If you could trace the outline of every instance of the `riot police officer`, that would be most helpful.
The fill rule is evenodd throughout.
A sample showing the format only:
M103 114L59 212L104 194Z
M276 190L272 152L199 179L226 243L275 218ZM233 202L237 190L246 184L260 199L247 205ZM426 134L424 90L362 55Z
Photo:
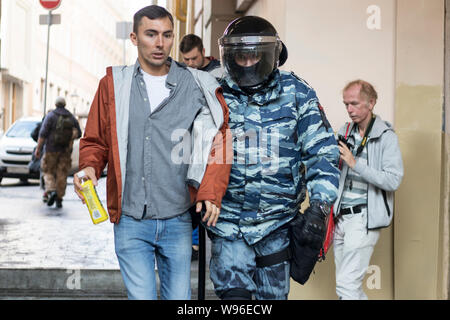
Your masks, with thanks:
M229 124L233 138L233 162L229 185L222 202L220 217L215 227L207 227L212 243L212 253L210 271L217 295L222 299L287 299L289 291L289 237L287 225L295 217L305 197L306 188L309 195L310 205L304 214L302 238L305 244L316 247L321 245L325 231L325 219L336 196L339 176L338 165L339 151L335 138L314 90L303 80L292 73L280 71L279 67L287 60L287 50L271 23L261 17L247 16L235 20L228 26L219 41L221 61L225 73L220 81L230 113ZM299 170L306 165L307 171Z

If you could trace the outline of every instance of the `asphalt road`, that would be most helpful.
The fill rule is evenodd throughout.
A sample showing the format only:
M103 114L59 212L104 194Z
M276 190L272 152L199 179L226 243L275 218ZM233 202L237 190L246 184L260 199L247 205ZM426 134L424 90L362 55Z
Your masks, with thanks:
M113 225L108 221L95 225L91 221L88 210L81 202L73 191L72 178L68 178L68 184L63 203L63 208L49 207L42 201L42 191L37 180L32 180L27 184L23 184L17 179L10 179L4 178L0 187L0 268L56 268L93 269L119 269L116 257L114 252ZM98 193L101 200L106 206L105 177L99 181Z

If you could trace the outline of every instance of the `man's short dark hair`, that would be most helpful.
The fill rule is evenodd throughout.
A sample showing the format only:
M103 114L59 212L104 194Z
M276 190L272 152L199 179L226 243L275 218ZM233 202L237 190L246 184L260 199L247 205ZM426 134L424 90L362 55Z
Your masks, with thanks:
M203 44L202 39L194 34L187 34L189 35L185 35L180 43L180 49L181 53L185 53L189 52L195 48L199 48L198 49L201 53L203 49Z
M169 18L172 24L172 26L174 26L174 22L173 17L170 12L168 12L165 8L155 5L151 5L141 9L135 13L134 18L133 28L133 32L137 34L138 30L138 28L143 17L147 17L151 20L160 19L167 17Z

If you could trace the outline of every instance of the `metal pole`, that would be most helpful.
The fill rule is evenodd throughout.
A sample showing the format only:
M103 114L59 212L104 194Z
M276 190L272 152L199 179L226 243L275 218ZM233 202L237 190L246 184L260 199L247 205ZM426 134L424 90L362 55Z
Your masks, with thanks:
M205 300L205 285L206 263L206 247L205 234L205 230L202 224L200 223L198 227L199 233L199 260L198 283L198 300Z
M50 28L52 20L52 10L49 11L48 19L48 23L47 42L46 63L46 71L45 80L44 107L44 112L43 116L47 115L46 114L47 95L48 79L48 68L49 56L49 52L50 32Z
M127 65L126 58L126 39L123 39L123 64L124 66Z
M187 0L187 10L186 29L186 34L190 34L194 32L195 20L195 5L194 0Z

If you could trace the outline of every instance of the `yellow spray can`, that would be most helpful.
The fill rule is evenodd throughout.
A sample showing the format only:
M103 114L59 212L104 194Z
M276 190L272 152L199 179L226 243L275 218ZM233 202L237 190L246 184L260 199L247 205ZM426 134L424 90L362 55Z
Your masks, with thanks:
M101 202L99 198L95 187L92 181L88 178L83 170L77 173L78 178L81 180L81 186L82 188L81 193L83 196L88 209L92 220L94 224L98 224L107 220L108 219L108 215Z

